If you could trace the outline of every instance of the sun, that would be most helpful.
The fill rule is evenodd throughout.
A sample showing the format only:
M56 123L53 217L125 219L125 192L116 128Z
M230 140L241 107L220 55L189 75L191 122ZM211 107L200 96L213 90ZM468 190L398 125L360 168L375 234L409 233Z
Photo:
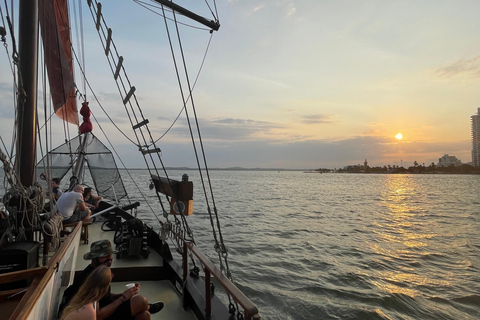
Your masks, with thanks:
M404 136L400 133L398 133L395 137L396 139L401 140L403 137Z

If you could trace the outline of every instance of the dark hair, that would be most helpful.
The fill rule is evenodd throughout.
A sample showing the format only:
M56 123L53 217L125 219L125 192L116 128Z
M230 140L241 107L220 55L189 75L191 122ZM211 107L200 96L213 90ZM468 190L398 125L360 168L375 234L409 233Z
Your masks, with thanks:
M87 195L89 195L92 189L93 188L88 187L83 189L85 190L84 191L83 195L84 199Z
M60 184L60 178L55 178L51 179L51 180L57 184Z

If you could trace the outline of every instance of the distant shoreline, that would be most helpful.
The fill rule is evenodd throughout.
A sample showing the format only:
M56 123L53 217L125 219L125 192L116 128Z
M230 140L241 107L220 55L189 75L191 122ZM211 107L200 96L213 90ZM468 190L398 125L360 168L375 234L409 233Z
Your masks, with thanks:
M275 168L253 168L233 167L231 168L209 168L209 170L214 171L271 171L286 172L291 171L307 173L321 174L325 173L352 174L423 174L446 175L457 174L467 174L476 175L480 174L479 172L437 172L439 171L431 172L411 172L407 171L401 172L344 172L324 171L319 171L316 169L297 169ZM197 168L181 167L166 167L166 170L189 171L197 171ZM128 168L126 169L122 168L118 170L148 170L145 168Z
M216 171L301 171L316 172L316 169L296 169L274 168L248 168L236 167L232 167L230 168L209 168L209 170ZM198 169L199 168L179 167L166 167L166 170L178 170L193 171L197 171ZM147 170L147 168L127 168L127 170ZM126 170L124 168L118 169L122 170Z

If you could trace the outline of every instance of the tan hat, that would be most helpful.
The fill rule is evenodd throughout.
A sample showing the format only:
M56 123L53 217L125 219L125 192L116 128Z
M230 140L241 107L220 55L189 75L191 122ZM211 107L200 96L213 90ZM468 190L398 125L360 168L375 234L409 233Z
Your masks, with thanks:
M86 260L90 260L96 258L105 257L118 252L112 248L111 242L108 240L98 240L100 241L96 241L91 244L90 252L85 253L83 257Z

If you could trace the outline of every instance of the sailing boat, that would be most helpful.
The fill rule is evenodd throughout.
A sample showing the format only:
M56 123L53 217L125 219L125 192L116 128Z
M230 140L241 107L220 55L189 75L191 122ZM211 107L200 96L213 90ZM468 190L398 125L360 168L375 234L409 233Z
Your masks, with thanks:
M107 147L92 133L91 112L86 96L73 79L73 61L78 62L85 89L88 83L84 66L74 51L72 56L67 0L19 0L19 40L17 53L15 32L7 2L2 10L2 21L8 22L0 30L3 43L10 35L13 61L18 67L16 86L17 104L16 152L12 153L2 149L0 156L8 183L6 195L3 199L6 208L2 217L7 227L0 242L1 267L0 282L0 319L55 319L61 293L73 280L74 274L85 266L82 253L88 251L88 240L110 239L119 251L113 263L115 278L112 287L134 281L142 282L142 287L153 295L167 294L170 301L166 305L167 318L184 319L260 319L257 308L232 282L227 259L228 253L224 244L213 194L204 192L214 237L215 248L221 268L217 268L197 247L187 219L193 212L193 185L186 175L179 180L170 178L162 160L160 144L149 128L149 123L138 103L135 86L131 85L126 72L126 60L118 52L113 39L113 32L107 25L101 3L91 0L85 1L103 47L103 55L107 57L113 78L116 83L135 138L134 143L148 170L153 191L162 208L159 233L136 217L135 210L140 203L121 204L122 199L128 198L113 155ZM109 200L100 204L95 221L81 221L73 225L67 237L59 237L65 227L55 210L51 186L40 178L65 177L69 180L68 190L77 184L86 184L85 171L89 171L93 183L98 194ZM37 91L38 65L46 66L43 80L48 73L51 104L44 98L44 116L49 119L48 105L53 105L54 111L63 121L63 127L68 129L70 123L78 126L79 135L66 140L63 145L53 149L48 138L42 142L49 150L41 153L41 160L37 163L37 142L41 142L37 106ZM169 20L174 22L174 31L168 35L178 34L179 19L184 16L202 25L211 33L219 29L218 18L206 19L168 0L155 0L157 10L165 20L166 31ZM184 78L187 85L180 87L182 112L186 115L190 129L193 120L200 138L192 92L193 86L186 71L181 75L182 66L174 59L178 79ZM211 190L206 160L197 162L204 190ZM228 306L213 293L212 275L227 294ZM38 23L39 19L44 52L44 61L38 63L37 42L39 36ZM195 141L191 130L192 143L197 154L204 154L202 142ZM76 103L79 97L82 101L83 124L79 124ZM43 266L39 266L39 242L43 242ZM42 127L48 133L55 131L46 122ZM189 119L188 104L196 117ZM169 242L177 248L178 256L170 248ZM27 261L22 268L11 267L20 265L19 261ZM185 60L180 42L180 60ZM50 210L44 210L45 202L50 202ZM116 231L108 233L104 228ZM56 249L52 256L50 248Z

